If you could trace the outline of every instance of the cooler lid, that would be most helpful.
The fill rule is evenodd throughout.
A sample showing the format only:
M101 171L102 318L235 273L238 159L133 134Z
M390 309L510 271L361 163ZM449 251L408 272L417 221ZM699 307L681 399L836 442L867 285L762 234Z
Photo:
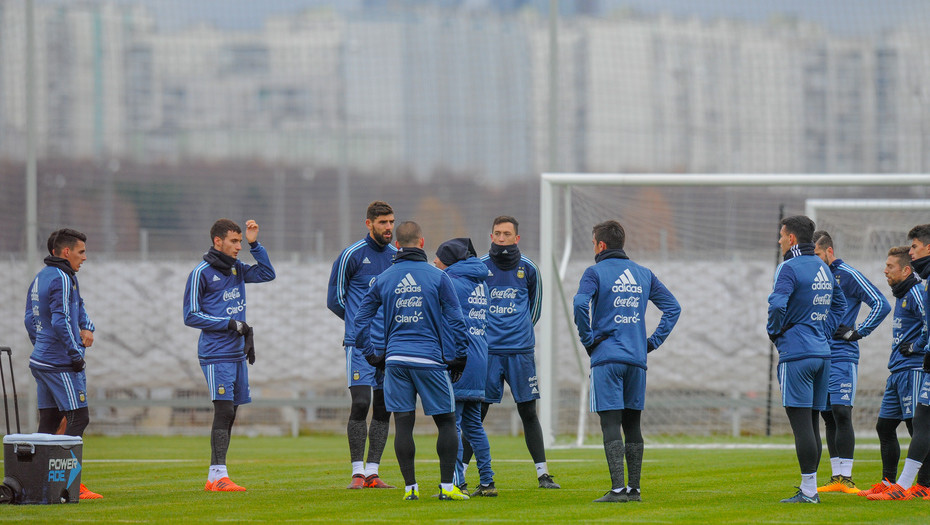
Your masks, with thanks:
M72 446L82 444L82 438L78 436L57 435L41 433L34 433L30 434L10 434L3 437L3 444L30 444L45 445Z

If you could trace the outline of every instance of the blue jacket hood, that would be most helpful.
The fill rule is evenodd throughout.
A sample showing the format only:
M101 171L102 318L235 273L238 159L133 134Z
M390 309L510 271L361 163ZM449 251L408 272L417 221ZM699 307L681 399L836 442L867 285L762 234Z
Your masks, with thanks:
M488 268L478 257L470 257L469 258L458 262L448 267L447 272L452 275L470 279L479 282L484 282L488 277Z

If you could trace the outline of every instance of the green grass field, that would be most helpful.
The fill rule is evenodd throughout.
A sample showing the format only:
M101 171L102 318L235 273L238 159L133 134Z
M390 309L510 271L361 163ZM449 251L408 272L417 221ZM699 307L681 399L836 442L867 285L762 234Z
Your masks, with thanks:
M542 523L587 522L666 523L930 523L930 501L871 502L855 495L825 494L821 505L782 505L778 500L793 495L799 482L797 462L792 448L716 450L649 447L648 439L643 472L643 503L593 504L610 486L602 449L556 449L548 451L550 470L563 490L536 489L535 473L522 438L493 436L491 440L499 497L445 503L429 497L437 492L438 470L434 436L419 436L417 469L421 501L402 502L402 489L345 491L350 475L344 436L314 435L295 438L250 438L234 436L228 457L231 478L249 489L244 493L204 493L210 443L206 437L86 437L82 480L106 499L69 505L0 506L0 522L94 522L103 523L232 521L237 522L367 522ZM874 448L858 451L854 476L865 488L880 477L879 453ZM382 477L391 484L403 485L390 440L381 469ZM791 444L787 438L764 439L724 440L742 444ZM702 439L662 439L662 443L696 444ZM820 482L830 476L827 457L821 467ZM474 487L478 473L469 471L469 482Z

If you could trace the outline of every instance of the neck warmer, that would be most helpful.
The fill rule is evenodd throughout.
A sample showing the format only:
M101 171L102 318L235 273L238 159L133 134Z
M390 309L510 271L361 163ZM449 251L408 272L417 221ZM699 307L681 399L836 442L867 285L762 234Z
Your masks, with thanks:
M72 277L74 277L75 273L69 262L65 259L60 257L50 255L50 256L45 257L44 262L47 266L55 267L67 273Z
M624 259L630 259L625 253L623 249L606 249L601 252L595 255L596 264L604 260L613 258Z
M928 276L930 276L930 256L925 256L925 257L911 261L912 267L922 279L927 279Z
M422 249L414 247L401 247L395 255L394 260L395 263L403 260L412 261L425 262L428 260L425 251Z
M517 267L521 258L520 250L516 244L504 246L492 243L489 252L489 258L493 261L496 266L502 270L507 271L511 270Z
M227 276L231 274L231 269L237 260L211 247L206 254L204 254L203 259L214 268Z
M791 247L784 255L784 261L787 261L792 258L802 255L815 255L815 245L812 243L800 243Z
M905 296L911 288L919 282L913 273L904 280L892 286L892 292L894 296L899 299Z

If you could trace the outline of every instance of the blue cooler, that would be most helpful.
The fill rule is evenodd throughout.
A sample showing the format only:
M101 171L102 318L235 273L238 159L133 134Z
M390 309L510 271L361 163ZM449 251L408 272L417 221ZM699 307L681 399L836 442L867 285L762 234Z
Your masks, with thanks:
M4 459L4 475L3 484L12 491L13 503L18 504L78 503L81 480L83 442L81 437L35 433L33 434L10 434L3 437Z

